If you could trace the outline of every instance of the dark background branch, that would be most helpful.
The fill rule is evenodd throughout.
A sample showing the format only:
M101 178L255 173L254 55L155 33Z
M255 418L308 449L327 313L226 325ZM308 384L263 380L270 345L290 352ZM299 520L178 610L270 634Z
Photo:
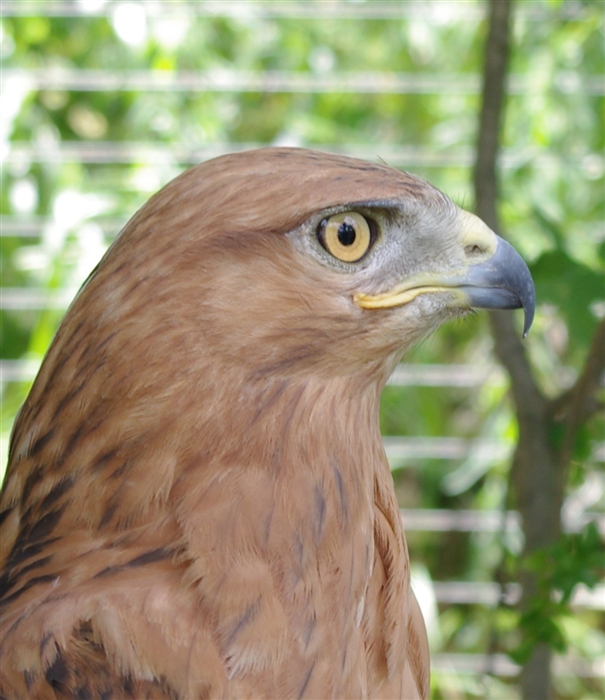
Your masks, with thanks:
M563 469L571 460L575 441L579 430L583 424L600 406L596 398L596 394L601 384L602 377L605 370L605 319L599 321L583 370L572 388L563 394L551 406L551 411L554 422L563 422L564 428L564 437L559 453L559 460Z
M493 312L490 316L496 354L510 375L513 398L516 406L519 424L519 440L511 473L512 489L518 499L526 537L525 550L529 553L557 538L559 533L559 516L562 499L560 479L555 473L556 464L548 443L548 406L535 381L519 334L516 330L511 315ZM497 160L504 109L505 87L510 43L511 1L507 0L489 0L489 30L486 43L483 82L483 98L480 116L477 157L474 173L477 214L495 231L502 233L497 214L498 185ZM525 700L538 700L551 698L550 675L550 649L543 643L536 648L521 674L521 686ZM531 572L525 571L519 576L524 590L522 607L526 608L537 587L537 581Z
M491 312L490 319L496 354L509 373L519 428L519 438L511 470L510 485L522 516L525 539L524 554L529 555L556 542L561 534L560 517L569 467L580 428L599 406L596 396L605 366L605 319L599 323L582 372L572 388L550 402L540 390L525 351L525 347L509 313ZM486 41L482 100L474 180L477 214L492 228L502 235L497 211L498 193L498 179L497 164L506 93L506 78L510 48L511 0L489 0L489 29ZM522 670L520 682L523 698L527 700L550 700L553 696L551 680L551 649L546 642L538 642ZM521 610L526 611L540 593L538 575L520 564L519 579L523 588ZM563 437L557 447L554 438L558 428L563 428Z

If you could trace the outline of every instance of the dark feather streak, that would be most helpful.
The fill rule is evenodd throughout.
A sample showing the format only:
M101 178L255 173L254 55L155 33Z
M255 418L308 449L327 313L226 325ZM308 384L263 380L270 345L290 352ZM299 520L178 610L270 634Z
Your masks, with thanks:
M40 508L43 511L48 509L52 505L72 487L75 481L75 477L73 475L61 479L51 490L41 503Z
M38 438L31 448L29 452L29 456L34 456L41 452L43 449L53 437L55 432L55 428L52 428L45 433L45 434Z
M21 588L13 593L2 598L2 605L7 605L17 599L26 592L37 585L50 582L55 580L60 576L57 574L47 574L41 576L35 577L26 582Z
M117 574L127 569L145 565L169 558L176 552L173 549L159 548L147 552L134 558L128 562L124 564L106 567L97 573L93 578L102 578L111 575Z
M34 672L27 670L26 669L23 673L24 679L25 684L28 691L30 691L36 679L36 675Z
M53 414L53 421L59 419L61 414L69 403L79 394L86 385L83 381L73 389L63 396L63 398L58 402Z
M174 553L174 549L160 548L149 551L132 559L131 561L127 562L125 566L131 568L148 564L163 560L171 557Z
M89 688L81 686L81 687L76 688L74 696L75 700L92 700L93 696Z
M125 461L110 474L110 478L115 479L122 477L126 473L133 467L130 461Z
M13 511L13 507L9 507L0 513L0 526L1 526L8 515Z
M346 523L348 519L348 505L342 473L337 465L332 461L332 466L334 474L334 478L339 496L340 506L343 519Z
M303 632L302 638L306 649L307 649L314 630L316 625L316 617L314 614L308 621L305 627L304 634Z
M101 455L96 460L91 466L91 468L97 471L101 470L106 464L110 462L117 453L119 448L114 448L109 450Z
M73 431L71 435L65 448L65 453L70 454L74 451L74 447L75 447L82 436L83 431L85 427L81 424Z
M260 607L260 598L245 609L244 613L240 617L231 633L226 641L226 646L232 644L235 639L245 626L254 619L258 612Z
M32 469L26 480L24 484L21 496L21 505L24 506L27 502L34 486L40 479L42 475L42 468L39 466Z
M134 688L133 683L133 681L131 677L127 675L127 676L123 677L122 680L122 686L123 690L127 693L132 697L133 697Z
M69 669L65 660L59 649L57 649L57 656L53 662L46 671L45 677L50 686L54 688L60 687L65 685L69 679L70 675Z
M288 385L288 381L281 381L276 390L269 396L267 400L259 405L254 415L251 419L251 424L254 424L258 419L267 414L270 408L275 404L286 389Z
M299 700L303 697L310 680L315 664L314 660L307 673L301 688L298 695L298 700Z
M273 503L268 514L267 513L266 522L264 533L264 545L267 546L268 544L271 530L271 526L275 507L275 504Z
M18 576L22 576L27 573L37 568L44 566L49 563L52 559L52 555L49 555L36 560L25 566L18 571Z
M318 544L322 537L326 508L326 500L320 484L316 484L315 491L315 504L316 516L315 525L316 523L315 532L315 538Z
M8 570L37 555L47 547L60 539L59 537L52 537L35 543L30 545L23 541L20 532L20 536L14 546L9 560L6 565L6 569Z
M41 539L50 535L58 523L65 510L66 505L63 506L47 513L43 516L32 526L24 529L23 533L24 535L23 539L25 544L33 543Z
M48 643L53 639L53 634L49 632L48 632L43 635L43 636L40 643L40 656L42 656Z
M101 529L105 527L109 523L113 517L117 509L119 504L119 499L113 498L108 504L104 511L102 516L99 522L98 528Z

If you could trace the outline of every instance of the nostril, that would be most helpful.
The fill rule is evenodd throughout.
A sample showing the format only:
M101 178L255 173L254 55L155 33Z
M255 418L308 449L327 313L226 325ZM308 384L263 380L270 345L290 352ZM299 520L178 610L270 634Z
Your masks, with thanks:
M476 264L490 257L495 253L497 246L497 235L487 227L485 223L470 213L460 210L459 217L459 223L460 229L459 236L460 248L464 255L467 264Z
M481 255L485 252L483 248L476 244L467 245L464 250L466 255L469 257L477 256Z

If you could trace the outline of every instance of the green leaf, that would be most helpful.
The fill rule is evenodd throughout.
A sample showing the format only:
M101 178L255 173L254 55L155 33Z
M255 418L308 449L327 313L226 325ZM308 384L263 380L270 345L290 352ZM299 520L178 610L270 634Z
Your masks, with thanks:
M597 320L590 307L595 303L605 300L605 275L573 259L562 250L545 252L530 268L534 278L538 303L551 303L558 307L566 320L569 330L570 342L577 346L587 345L592 337Z

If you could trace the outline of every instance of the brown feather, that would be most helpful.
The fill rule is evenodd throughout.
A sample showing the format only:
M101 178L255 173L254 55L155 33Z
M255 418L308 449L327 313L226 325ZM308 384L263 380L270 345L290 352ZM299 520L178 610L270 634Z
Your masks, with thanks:
M3 581L0 688L3 697L297 698L428 697L428 652L422 618L410 588L408 554L377 421L379 394L392 368L412 342L444 319L364 311L350 301L356 287L349 276L305 257L287 234L327 207L375 203L395 209L413 200L418 208L447 212L454 206L429 184L388 167L304 150L271 149L220 158L187 171L156 195L135 215L88 280L67 313L15 425L1 504Z

